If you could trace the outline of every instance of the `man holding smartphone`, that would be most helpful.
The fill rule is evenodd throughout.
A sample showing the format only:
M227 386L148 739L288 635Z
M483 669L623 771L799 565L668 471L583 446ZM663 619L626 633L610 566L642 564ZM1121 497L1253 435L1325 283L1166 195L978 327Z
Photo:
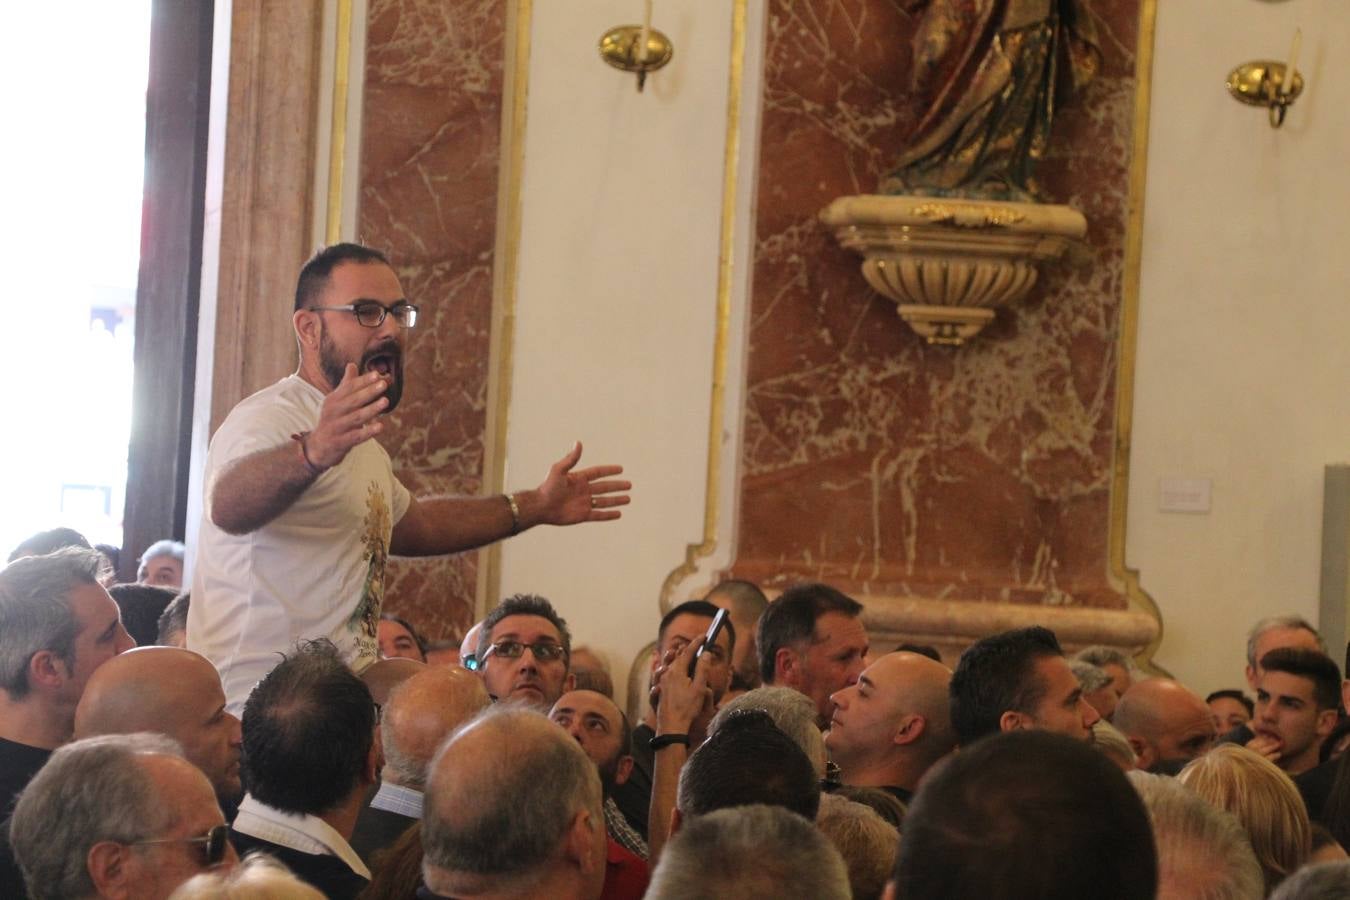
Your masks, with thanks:
M648 832L648 816L657 750L650 743L657 734L657 712L661 703L660 692L653 689L651 708L632 734L634 767L631 777L614 791L615 802L630 824L646 839ZM687 647L701 643L720 609L711 603L695 599L675 606L662 618L650 667L650 688L655 688L664 673ZM707 710L700 713L688 726L689 741L696 747L730 684L731 666L736 639L735 627L728 620L715 642L705 653L706 685L710 692L711 702Z

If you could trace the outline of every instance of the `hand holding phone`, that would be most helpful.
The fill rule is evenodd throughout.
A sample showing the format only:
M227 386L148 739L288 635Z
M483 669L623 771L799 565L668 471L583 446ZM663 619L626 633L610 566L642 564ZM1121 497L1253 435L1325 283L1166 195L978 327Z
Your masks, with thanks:
M714 646L720 633L726 624L728 613L727 609L719 609L708 629L703 640L691 660L688 667L688 677L693 678L698 661L706 650Z

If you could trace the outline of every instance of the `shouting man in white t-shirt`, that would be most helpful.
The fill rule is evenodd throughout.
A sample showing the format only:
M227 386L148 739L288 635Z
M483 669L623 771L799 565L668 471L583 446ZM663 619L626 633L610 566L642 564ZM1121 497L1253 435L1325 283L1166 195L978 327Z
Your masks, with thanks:
M580 443L558 461L538 488L492 497L453 497L416 500L394 476L388 454L374 439L384 428L380 417L394 409L402 395L404 335L416 322L418 310L404 296L400 282L383 253L355 244L338 244L320 251L301 269L292 318L301 353L298 372L240 402L212 438L205 471L206 504L198 545L188 626L188 645L218 666L232 710L240 709L251 688L299 638L329 637L358 672L378 657L377 632L388 555L441 555L476 548L540 524L562 525L617 519L629 498L619 465L575 469L582 453Z

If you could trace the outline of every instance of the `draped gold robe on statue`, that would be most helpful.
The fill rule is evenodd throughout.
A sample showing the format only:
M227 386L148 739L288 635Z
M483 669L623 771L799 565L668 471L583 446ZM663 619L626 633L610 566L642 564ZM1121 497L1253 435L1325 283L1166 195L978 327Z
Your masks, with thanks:
M1086 0L929 0L914 39L912 89L925 105L909 147L881 185L882 192L1022 201L1040 200L1040 192L1033 178L1033 164L1044 156L1057 101L1085 85L1099 71L1101 56Z

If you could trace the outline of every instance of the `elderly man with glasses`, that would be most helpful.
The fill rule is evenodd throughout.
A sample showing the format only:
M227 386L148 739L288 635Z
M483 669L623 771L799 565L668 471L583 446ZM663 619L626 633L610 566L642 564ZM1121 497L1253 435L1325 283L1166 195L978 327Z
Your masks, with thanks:
M618 518L630 487L616 465L578 469L580 443L558 461L538 488L492 497L448 497L418 500L395 478L388 454L375 439L403 395L405 339L418 320L419 308L406 298L398 278L383 253L357 244L336 244L317 253L300 272L292 320L301 358L297 372L239 403L226 418L212 440L206 463L204 516L198 539L188 626L188 647L206 656L220 670L232 712L238 712L248 692L295 638L329 638L358 672L378 658L377 627L383 603L386 561L389 555L441 555L479 547L540 524L565 525Z
M183 758L177 743L162 735L142 733L92 738L71 743L57 750L21 795L9 827L16 857L27 882L28 895L36 900L50 899L135 897L144 900L164 900L185 880L213 868L233 866L238 860L211 785L206 776Z

